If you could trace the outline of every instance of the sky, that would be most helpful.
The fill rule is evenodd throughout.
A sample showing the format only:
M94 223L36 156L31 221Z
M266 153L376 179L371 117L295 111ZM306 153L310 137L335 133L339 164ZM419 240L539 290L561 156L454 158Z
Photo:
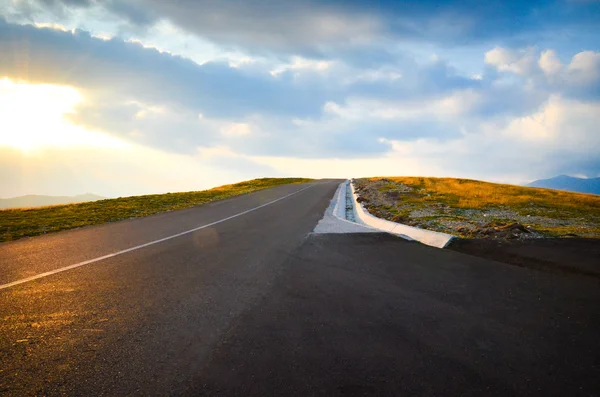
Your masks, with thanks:
M29 194L72 195L90 192L108 197L195 190L258 177L304 176L313 178L411 175L462 177L518 184L562 174L584 177L600 177L600 0L493 1L431 1L251 0L0 0L0 198Z

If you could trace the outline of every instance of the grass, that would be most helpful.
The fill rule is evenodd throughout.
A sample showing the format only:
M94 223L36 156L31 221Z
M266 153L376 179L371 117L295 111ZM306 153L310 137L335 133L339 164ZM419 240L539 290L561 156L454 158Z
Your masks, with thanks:
M600 196L554 190L485 182L467 179L416 177L389 177L385 178L370 178L357 180L358 186L367 185L375 187L382 197L389 197L384 204L375 205L370 209L389 219L397 216L405 221L411 211L423 209L435 209L439 219L455 219L468 218L464 210L475 210L480 213L491 210L507 210L524 217L534 217L538 222L532 222L530 226L548 236L560 236L571 234L600 237ZM516 219L495 219L491 218L488 227L519 221ZM384 209L391 206L393 211ZM543 218L549 222L539 222ZM404 191L399 194L391 194L399 191Z
M183 209L280 185L302 183L313 181L306 178L261 178L201 191L136 196L82 203L33 208L27 208L0 210L0 241L2 242L64 230L147 216L163 212Z

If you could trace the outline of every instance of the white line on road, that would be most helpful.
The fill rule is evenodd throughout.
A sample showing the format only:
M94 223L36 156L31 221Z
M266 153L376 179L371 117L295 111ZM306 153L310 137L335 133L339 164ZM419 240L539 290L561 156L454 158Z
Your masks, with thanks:
M204 228L209 227L246 214L277 202L292 196L312 187L316 185L314 184L277 199L248 210L242 212L214 222L201 226L173 235L156 240L116 252L92 259L57 269L36 275L12 282L6 284L0 285L0 290L52 275L106 259L146 247L175 238L191 233Z

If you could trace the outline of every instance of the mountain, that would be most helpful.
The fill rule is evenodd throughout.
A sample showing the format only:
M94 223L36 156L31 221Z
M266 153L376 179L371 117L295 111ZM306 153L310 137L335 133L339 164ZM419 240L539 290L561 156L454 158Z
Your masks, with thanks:
M105 199L104 197L88 193L80 195L72 196L56 196L34 195L28 195L11 198L1 199L0 197L0 209L27 207L35 207L52 205L65 204L94 201Z
M537 180L526 185L532 187L547 188L551 189L562 190L585 193L600 194L600 178L588 178L590 179L573 177L565 175L561 175L548 179Z

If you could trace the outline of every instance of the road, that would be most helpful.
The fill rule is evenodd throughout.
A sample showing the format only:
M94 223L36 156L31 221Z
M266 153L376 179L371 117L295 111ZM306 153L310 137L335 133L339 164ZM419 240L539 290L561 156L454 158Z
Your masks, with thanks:
M65 271L0 290L0 393L4 395L391 395L570 395L600 395L600 286L597 279L573 275L558 275L494 262L451 251L432 248L384 234L311 234L332 198L339 181L329 180L312 184L282 186L186 210L0 244L0 285L137 246L205 225L212 226Z

